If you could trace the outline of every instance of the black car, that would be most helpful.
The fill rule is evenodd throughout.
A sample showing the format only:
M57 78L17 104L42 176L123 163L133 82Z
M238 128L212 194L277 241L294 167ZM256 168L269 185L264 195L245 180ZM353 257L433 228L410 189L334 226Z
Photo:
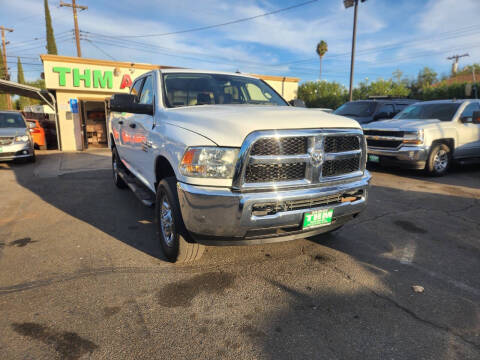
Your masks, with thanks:
M383 119L389 119L394 117L398 113L409 105L418 102L418 100L412 99L381 97L376 97L365 100L360 100L348 102L344 104L334 111L334 114L351 118L357 121L361 124L364 124Z

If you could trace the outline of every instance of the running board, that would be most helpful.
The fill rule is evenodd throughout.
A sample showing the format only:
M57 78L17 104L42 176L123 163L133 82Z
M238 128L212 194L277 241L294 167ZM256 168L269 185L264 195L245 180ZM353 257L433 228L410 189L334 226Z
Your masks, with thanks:
M155 203L155 196L147 187L142 184L132 175L120 170L118 174L124 181L131 190L144 205L148 207L152 207Z

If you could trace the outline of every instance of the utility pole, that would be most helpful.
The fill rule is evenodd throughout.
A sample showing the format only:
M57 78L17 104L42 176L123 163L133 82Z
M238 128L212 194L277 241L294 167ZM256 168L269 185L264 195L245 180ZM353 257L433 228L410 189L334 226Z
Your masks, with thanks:
M466 54L458 55L459 54L453 55L447 58L447 60L455 60L452 64L452 75L454 75L457 73L458 67L458 62L460 58L469 56L469 54L468 53L464 53Z
M3 61L4 65L5 80L9 80L8 68L6 50L6 45L10 43L5 41L5 31L11 32L15 31L13 29L7 28L2 25L1 27L0 25L2 41ZM7 105L9 110L13 109L12 108L11 97L9 94L5 94L7 95Z
M350 76L349 97L349 101L352 101L353 88L354 68L354 59L355 55L356 37L357 19L358 7L359 1L364 2L367 0L343 0L344 6L347 9L353 6L354 6L354 22L353 26L352 45L351 59Z
M80 11L87 10L88 8L87 6L77 5L75 0L72 0L72 3L64 3L62 0L60 3L60 7L71 7L73 11L75 33L77 52L77 57L82 57L80 44L80 40L78 24L77 9L80 9Z

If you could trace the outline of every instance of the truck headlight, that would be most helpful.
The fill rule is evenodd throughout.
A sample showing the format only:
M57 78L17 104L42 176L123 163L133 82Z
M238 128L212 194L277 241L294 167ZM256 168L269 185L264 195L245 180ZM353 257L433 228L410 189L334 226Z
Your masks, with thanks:
M25 143L29 141L29 136L27 135L24 135L20 136L16 136L15 138L15 142Z
M422 128L421 130L410 132L405 132L404 135L403 144L408 145L419 145L423 144L424 138L424 131Z
M235 166L239 151L239 149L232 148L210 147L191 147L186 150L183 156L180 166L180 171L182 175L190 177L222 178L224 179L233 178Z

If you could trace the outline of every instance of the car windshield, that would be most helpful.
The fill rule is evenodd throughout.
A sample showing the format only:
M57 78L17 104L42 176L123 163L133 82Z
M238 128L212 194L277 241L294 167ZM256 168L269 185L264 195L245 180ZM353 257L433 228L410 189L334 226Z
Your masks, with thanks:
M461 104L459 103L431 103L427 104L415 104L409 106L399 113L393 118L397 119L437 119L441 121L450 121L453 117Z
M361 101L363 102L348 102L344 104L334 111L334 114L339 115L347 116L366 117L373 115L376 107L377 102L367 102Z
M26 128L26 126L25 122L20 114L12 113L0 113L0 128Z
M214 74L180 73L168 73L163 75L164 91L166 95L165 100L167 107L176 107L200 105L242 104L288 106L288 103L269 86L261 80L253 78L232 75Z

